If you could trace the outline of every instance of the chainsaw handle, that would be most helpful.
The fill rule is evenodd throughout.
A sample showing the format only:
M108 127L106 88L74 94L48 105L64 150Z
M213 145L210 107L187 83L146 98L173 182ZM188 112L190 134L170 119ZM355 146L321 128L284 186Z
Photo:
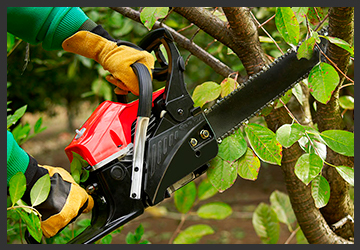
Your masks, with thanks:
M131 66L138 79L139 85L139 104L137 116L140 117L150 117L151 115L152 101L152 81L151 76L147 68L144 64L139 63L135 63L131 65Z

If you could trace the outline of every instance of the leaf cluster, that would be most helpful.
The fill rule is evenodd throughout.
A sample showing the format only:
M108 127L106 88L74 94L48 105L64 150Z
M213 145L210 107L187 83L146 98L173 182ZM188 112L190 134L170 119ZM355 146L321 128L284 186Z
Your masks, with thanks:
M197 187L194 182L190 182L174 193L174 201L176 209L183 215L178 229L174 234L175 238L173 241L174 244L193 244L198 242L203 236L215 233L213 228L206 224L198 224L190 226L176 234L179 231L182 224L185 220L187 215L191 214L191 209L195 207L200 201L203 201L213 196L218 193L207 178L204 178ZM222 220L228 217L232 214L232 210L231 206L223 202L209 202L200 206L195 213L199 217L205 219Z
M22 229L21 222L25 223L27 229L31 235L36 241L40 242L42 238L41 219L41 214L34 207L44 202L47 198L49 194L50 190L50 178L48 174L45 175L38 179L30 191L30 199L31 205L26 204L22 199L23 195L25 194L26 188L26 180L25 175L21 172L19 172L10 179L9 184L9 197L11 202L8 205L7 209L8 231L12 229L14 221L20 220L19 227L20 233ZM11 237L9 233L7 237Z
M297 223L296 218L289 199L288 195L279 191L275 190L270 196L270 205L263 202L258 205L254 212L252 220L253 225L256 233L260 238L263 243L268 244L277 244L279 240L280 234L280 223L284 223L287 227L290 233L296 235L296 239L298 244L306 244L307 241L302 231ZM289 242L291 240L290 236L288 240Z

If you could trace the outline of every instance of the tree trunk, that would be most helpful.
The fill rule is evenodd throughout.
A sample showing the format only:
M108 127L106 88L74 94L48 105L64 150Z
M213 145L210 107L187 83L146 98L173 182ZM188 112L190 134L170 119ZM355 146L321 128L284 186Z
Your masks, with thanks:
M343 179L333 167L324 166L323 175L328 181L330 185L330 199L326 207L322 208L321 211L326 220L329 224L333 224L348 215L354 217L354 207L348 192L349 188L349 184ZM317 113L316 120L320 132L326 130L335 129L344 130L345 126L342 118L338 100L340 88L345 78L339 71L340 81L331 98L327 104L317 103ZM332 7L329 11L329 36L341 38L351 44L353 43L354 29L354 7ZM326 54L332 62L334 62L341 71L346 74L348 69L350 54L338 46L330 44ZM337 166L343 165L353 167L354 165L354 158L347 157L336 153L329 148L326 161ZM348 221L343 227L336 231L338 234L347 239L354 236L354 224Z

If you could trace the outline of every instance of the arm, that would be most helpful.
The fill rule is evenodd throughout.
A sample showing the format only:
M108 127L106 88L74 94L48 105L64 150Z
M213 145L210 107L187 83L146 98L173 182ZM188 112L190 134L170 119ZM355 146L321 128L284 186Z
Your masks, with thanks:
M35 44L42 43L43 48L47 50L58 50L62 49L61 44L64 40L74 34L80 29L91 30L97 25L88 18L80 8L76 7L7 7L7 31L31 44Z
M13 175L14 175L18 172L21 172L25 174L25 172L29 164L29 157L27 153L21 148L19 146L15 140L11 132L7 131L7 186L9 182L9 181Z

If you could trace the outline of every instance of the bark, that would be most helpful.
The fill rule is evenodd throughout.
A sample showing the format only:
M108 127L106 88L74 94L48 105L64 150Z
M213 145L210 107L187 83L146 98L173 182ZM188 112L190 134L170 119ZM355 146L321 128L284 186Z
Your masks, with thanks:
M232 37L235 44L234 51L238 56L247 71L248 75L251 75L260 71L263 67L267 61L265 56L262 51L259 39L258 34L257 28L250 14L249 8L241 7L223 7L223 10L229 22L230 28L234 36Z
M330 185L330 199L328 204L321 211L326 220L329 224L333 224L348 215L354 216L354 207L348 192L349 188L349 184L341 177L333 167L324 166L323 175L328 181ZM342 130L346 128L341 116L341 112L338 101L340 88L344 80L344 77L339 71L340 81L331 98L327 104L322 104L317 101L317 111L316 120L320 132L325 130L336 129ZM332 7L329 11L329 36L338 37L352 44L354 33L354 7ZM336 45L330 44L326 53L330 60L335 63L340 70L346 74L349 64L350 54ZM353 167L354 165L354 158L347 157L336 153L328 148L327 161L337 166L343 165ZM348 221L341 229L336 231L338 234L347 239L354 236L354 224Z

